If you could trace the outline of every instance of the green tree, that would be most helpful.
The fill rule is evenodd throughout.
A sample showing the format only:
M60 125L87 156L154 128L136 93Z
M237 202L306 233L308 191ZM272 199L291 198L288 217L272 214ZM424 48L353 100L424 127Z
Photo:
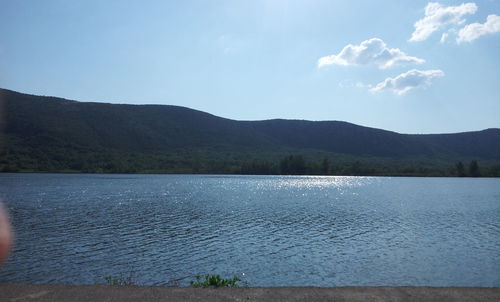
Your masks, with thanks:
M479 168L478 164L476 160L472 160L469 165L469 176L472 177L479 177L480 175Z
M488 170L488 176L493 177L500 177L500 165L492 165Z
M280 174L285 175L304 175L306 172L306 164L304 158L300 155L291 155L284 158L280 161Z
M465 172L465 168L462 162L460 160L456 165L456 172L458 177L464 177L466 176Z
M330 160L329 162L328 158L324 158L321 164L321 169L320 173L323 175L329 175L330 169Z

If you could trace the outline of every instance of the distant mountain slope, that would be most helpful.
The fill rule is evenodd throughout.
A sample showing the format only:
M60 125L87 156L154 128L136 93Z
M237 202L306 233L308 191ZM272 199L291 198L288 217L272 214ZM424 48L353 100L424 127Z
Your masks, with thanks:
M203 112L178 106L156 105L128 105L78 102L59 98L29 95L1 89L0 94L5 116L4 133L8 140L8 150L16 150L26 157L31 153L44 151L49 158L56 149L60 154L76 152L84 153L111 150L123 153L152 153L186 154L208 150L222 158L228 153L241 153L243 161L245 156L280 152L284 154L304 150L356 156L401 159L423 158L500 160L500 129L490 129L482 131L452 134L408 135L336 121L273 120L257 121L238 121L222 118Z
M322 121L318 122L294 120L270 120L259 122L251 122L256 124L255 127L259 132L264 134L278 144L302 148L310 148L324 150L332 152L368 156L401 157L420 155L433 155L433 149L427 144L422 142L417 138L388 131L360 126L344 122L332 121Z
M422 142L435 147L435 152L439 153L442 152L454 156L475 157L480 158L499 159L500 153L500 129L493 128L480 131L458 133L450 134L412 135Z

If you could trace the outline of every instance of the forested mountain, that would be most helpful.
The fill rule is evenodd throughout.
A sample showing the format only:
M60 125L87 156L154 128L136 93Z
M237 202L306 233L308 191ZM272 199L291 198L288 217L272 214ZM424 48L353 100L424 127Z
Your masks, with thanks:
M474 159L487 166L500 163L500 129L488 129L483 131L452 134L408 135L336 121L273 120L257 121L239 121L222 118L203 112L183 107L162 105L130 105L80 102L51 97L29 95L3 89L0 92L3 119L2 152L0 156L0 169L7 171L74 171L99 172L221 173L246 173L245 167L261 168L270 173L280 173L280 166L291 154L305 163L305 173L339 174L418 175L439 172L444 175L451 175L455 165L459 161L466 163Z

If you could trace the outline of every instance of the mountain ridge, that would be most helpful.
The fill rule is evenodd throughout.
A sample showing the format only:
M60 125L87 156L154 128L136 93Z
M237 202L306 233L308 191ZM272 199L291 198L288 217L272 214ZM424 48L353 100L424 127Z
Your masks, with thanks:
M419 161L430 167L439 162L450 164L456 161L482 160L491 163L500 162L500 129L492 128L477 131L441 134L402 134L397 132L358 125L342 121L320 121L277 119L254 121L242 121L219 117L209 113L181 106L147 104L141 105L82 102L60 98L25 94L0 88L0 96L6 118L3 122L5 139L9 141L3 156L3 165L14 164L35 171L45 157L52 165L64 167L77 157L100 157L99 153L116 154L131 161L130 156L156 157L175 158L173 165L189 171L196 162L229 160L232 167L240 166L247 160L275 160L288 154L309 154L310 159L318 155L356 160L373 157L381 161L393 160L412 162ZM22 160L17 157L9 151L21 152ZM162 170L168 170L167 163ZM58 165L57 161L66 163Z
M336 122L348 124L360 127L369 128L384 131L405 135L441 135L452 134L469 133L480 132L490 130L500 130L500 128L496 128L492 127L478 130L463 131L455 132L423 133L409 133L399 132L392 130L357 124L351 122L339 120L314 120L295 118L289 118L291 119L283 118L258 119L252 120L241 120L220 116L201 110L179 105L165 104L154 104L150 103L138 104L116 103L96 101L85 101L69 99L64 97L51 96L47 95L38 95L36 94L19 92L11 89L0 88L0 101L3 93L12 93L39 98L54 99L59 101L63 101L87 104L102 104L124 106L129 106L164 107L162 106L171 107L176 107L182 109L186 109L202 113L222 119L239 122L252 122L275 121L292 121L321 122Z

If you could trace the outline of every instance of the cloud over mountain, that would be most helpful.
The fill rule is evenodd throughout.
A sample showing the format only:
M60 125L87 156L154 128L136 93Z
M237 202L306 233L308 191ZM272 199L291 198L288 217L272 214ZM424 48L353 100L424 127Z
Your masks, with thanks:
M346 46L337 54L321 57L318 61L318 67L321 67L329 65L342 65L346 66L355 65L374 65L381 69L389 68L389 67L411 63L417 64L425 62L425 60L419 58L406 55L404 52L397 48L388 48L386 44L382 39L375 38L363 41L360 45L354 45L350 44Z
M423 87L427 87L431 85L433 79L445 76L444 75L444 72L440 70L425 70L423 71L414 69L407 72L401 74L393 78L387 78L382 82L370 89L371 92L375 92L390 91L398 95L403 95L409 91L418 88Z

